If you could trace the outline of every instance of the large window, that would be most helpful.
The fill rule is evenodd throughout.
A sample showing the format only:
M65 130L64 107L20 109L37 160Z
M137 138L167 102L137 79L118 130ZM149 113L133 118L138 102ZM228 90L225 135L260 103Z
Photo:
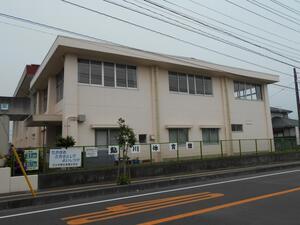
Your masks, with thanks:
M95 142L96 146L101 146L114 145L118 145L118 141L119 131L118 129L97 129L95 132Z
M175 72L169 72L169 90L173 92L177 92L193 94L204 95L211 95L213 94L212 85L212 79L209 77L190 74L179 73Z
M117 64L109 62L104 62L92 60L78 59L78 82L85 84L92 84L104 86L111 87L137 88L137 74L136 70L137 70L136 66L129 65L123 64Z
M236 99L255 100L262 100L262 87L260 86L262 85L243 82L234 81L234 95Z
M173 129L169 129L169 142L171 143L186 144L184 143L188 142L188 128L171 128Z
M100 85L102 84L102 66L101 62L97 61L91 61L90 65L91 75L91 84L95 84Z
M127 65L127 71L128 87L131 88L136 88L137 86L137 79L136 70L136 66L131 66Z
M63 70L58 74L56 76L56 102L58 102L63 99L63 92L64 88L63 90L64 82L64 74Z
M90 83L90 75L89 77L90 71L90 64L89 60L85 60L81 59L79 60L78 61L78 82L83 83L88 83L86 84Z
M104 86L113 87L115 86L115 82L114 69L114 65L113 63L105 62L104 63Z
M218 144L219 142L219 128L202 128L202 135L203 143L206 144Z

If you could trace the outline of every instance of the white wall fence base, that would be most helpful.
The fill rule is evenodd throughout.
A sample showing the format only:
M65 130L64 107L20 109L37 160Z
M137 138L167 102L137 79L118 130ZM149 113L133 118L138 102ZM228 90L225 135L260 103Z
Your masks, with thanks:
M1 183L0 188L0 194L4 194L16 192L21 192L30 191L28 186L25 180L24 176L12 177L11 174L11 168L9 167L3 167L5 168L0 168L0 179ZM38 175L28 175L28 177L32 185L34 190L37 190L38 186Z

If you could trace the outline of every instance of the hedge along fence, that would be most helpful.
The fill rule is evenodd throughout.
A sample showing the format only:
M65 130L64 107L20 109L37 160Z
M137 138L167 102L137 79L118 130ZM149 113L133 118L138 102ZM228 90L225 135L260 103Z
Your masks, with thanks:
M275 151L274 147L274 143L272 139L240 139L236 140L221 140L216 143L206 143L202 141L193 141L181 144L176 143L176 149L171 151L171 143L159 143L159 151L154 151L153 148L154 144L137 144L140 150L135 152L129 151L128 156L130 157L129 164L140 164L149 163L153 164L172 161L180 161L194 159L219 158L223 158L231 156L238 156L240 157L248 155L257 155L262 153ZM112 167L118 164L119 157L122 157L121 153L114 155L108 155L108 146L78 146L77 148L81 149L81 163L79 167L69 168L49 168L50 148L48 147L29 148L23 149L21 148L17 149L21 152L28 149L39 149L39 171L29 171L30 174L43 173L47 173L63 171L78 170L95 169ZM17 175L13 155L10 161L10 165L12 168L12 175ZM97 157L89 157L91 148L97 151Z

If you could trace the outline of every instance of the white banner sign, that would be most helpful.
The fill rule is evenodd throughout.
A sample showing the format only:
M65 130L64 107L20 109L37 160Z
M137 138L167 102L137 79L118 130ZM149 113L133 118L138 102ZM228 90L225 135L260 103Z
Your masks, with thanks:
M81 167L82 155L82 149L80 148L70 148L66 149L62 148L63 149L50 149L49 162L49 168L57 168L76 167Z
M177 151L178 148L177 143L169 143L169 151Z
M192 142L186 142L186 149L189 150L193 150L194 146L194 143Z
M85 150L85 154L87 158L98 157L98 148L96 147L86 147Z
M131 153L133 154L140 153L141 149L140 151L141 148L140 145L133 145L131 149Z
M113 145L115 146L108 146L108 154L111 155L118 155L119 153L119 146L117 145Z
M39 151L38 149L34 149L32 150L25 150L24 153L25 166L27 171L39 170Z
M160 152L160 144L151 144L151 148L152 152Z

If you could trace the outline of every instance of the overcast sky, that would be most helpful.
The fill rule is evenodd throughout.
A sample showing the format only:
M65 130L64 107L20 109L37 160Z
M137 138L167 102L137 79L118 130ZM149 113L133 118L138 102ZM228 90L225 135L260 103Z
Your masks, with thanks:
M0 0L0 13L6 14L65 29L136 48L170 54L192 57L220 64L265 72L280 75L280 84L293 87L293 78L282 73L293 75L293 67L236 48L183 29L127 10L101 0L69 0L75 3L124 19L176 37L238 58L283 72L277 73L211 52L204 49L186 44L130 25L65 3L60 0ZM186 14L189 16L234 33L241 37L252 38L255 43L286 55L289 59L281 57L210 29L199 26L199 23L189 21L179 17L173 17L173 23L175 19L201 30L269 56L293 65L300 66L295 60L300 60L300 53L294 51L300 48L300 0L276 0L297 10L293 12L282 7L270 0L256 0L280 12L281 17L275 15L244 0L229 0L281 24L277 24L246 11L223 0L192 0L237 19L265 30L260 30L219 14L192 2L191 0L171 1L183 7L194 11L198 14L173 6L162 0L152 0L167 7ZM26 64L40 64L58 34L70 36L69 34L6 18L0 16L0 28L1 32L0 39L1 58L0 71L0 96L12 96ZM272 106L287 108L296 111L294 91L276 86L270 85L269 90L270 101ZM274 43L243 33L211 20L217 20L237 28L276 42ZM110 0L116 3L134 7L122 0ZM142 0L126 0L141 5L146 3ZM171 17L167 12L156 11ZM281 16L286 15L286 20ZM295 117L295 113L291 116Z

